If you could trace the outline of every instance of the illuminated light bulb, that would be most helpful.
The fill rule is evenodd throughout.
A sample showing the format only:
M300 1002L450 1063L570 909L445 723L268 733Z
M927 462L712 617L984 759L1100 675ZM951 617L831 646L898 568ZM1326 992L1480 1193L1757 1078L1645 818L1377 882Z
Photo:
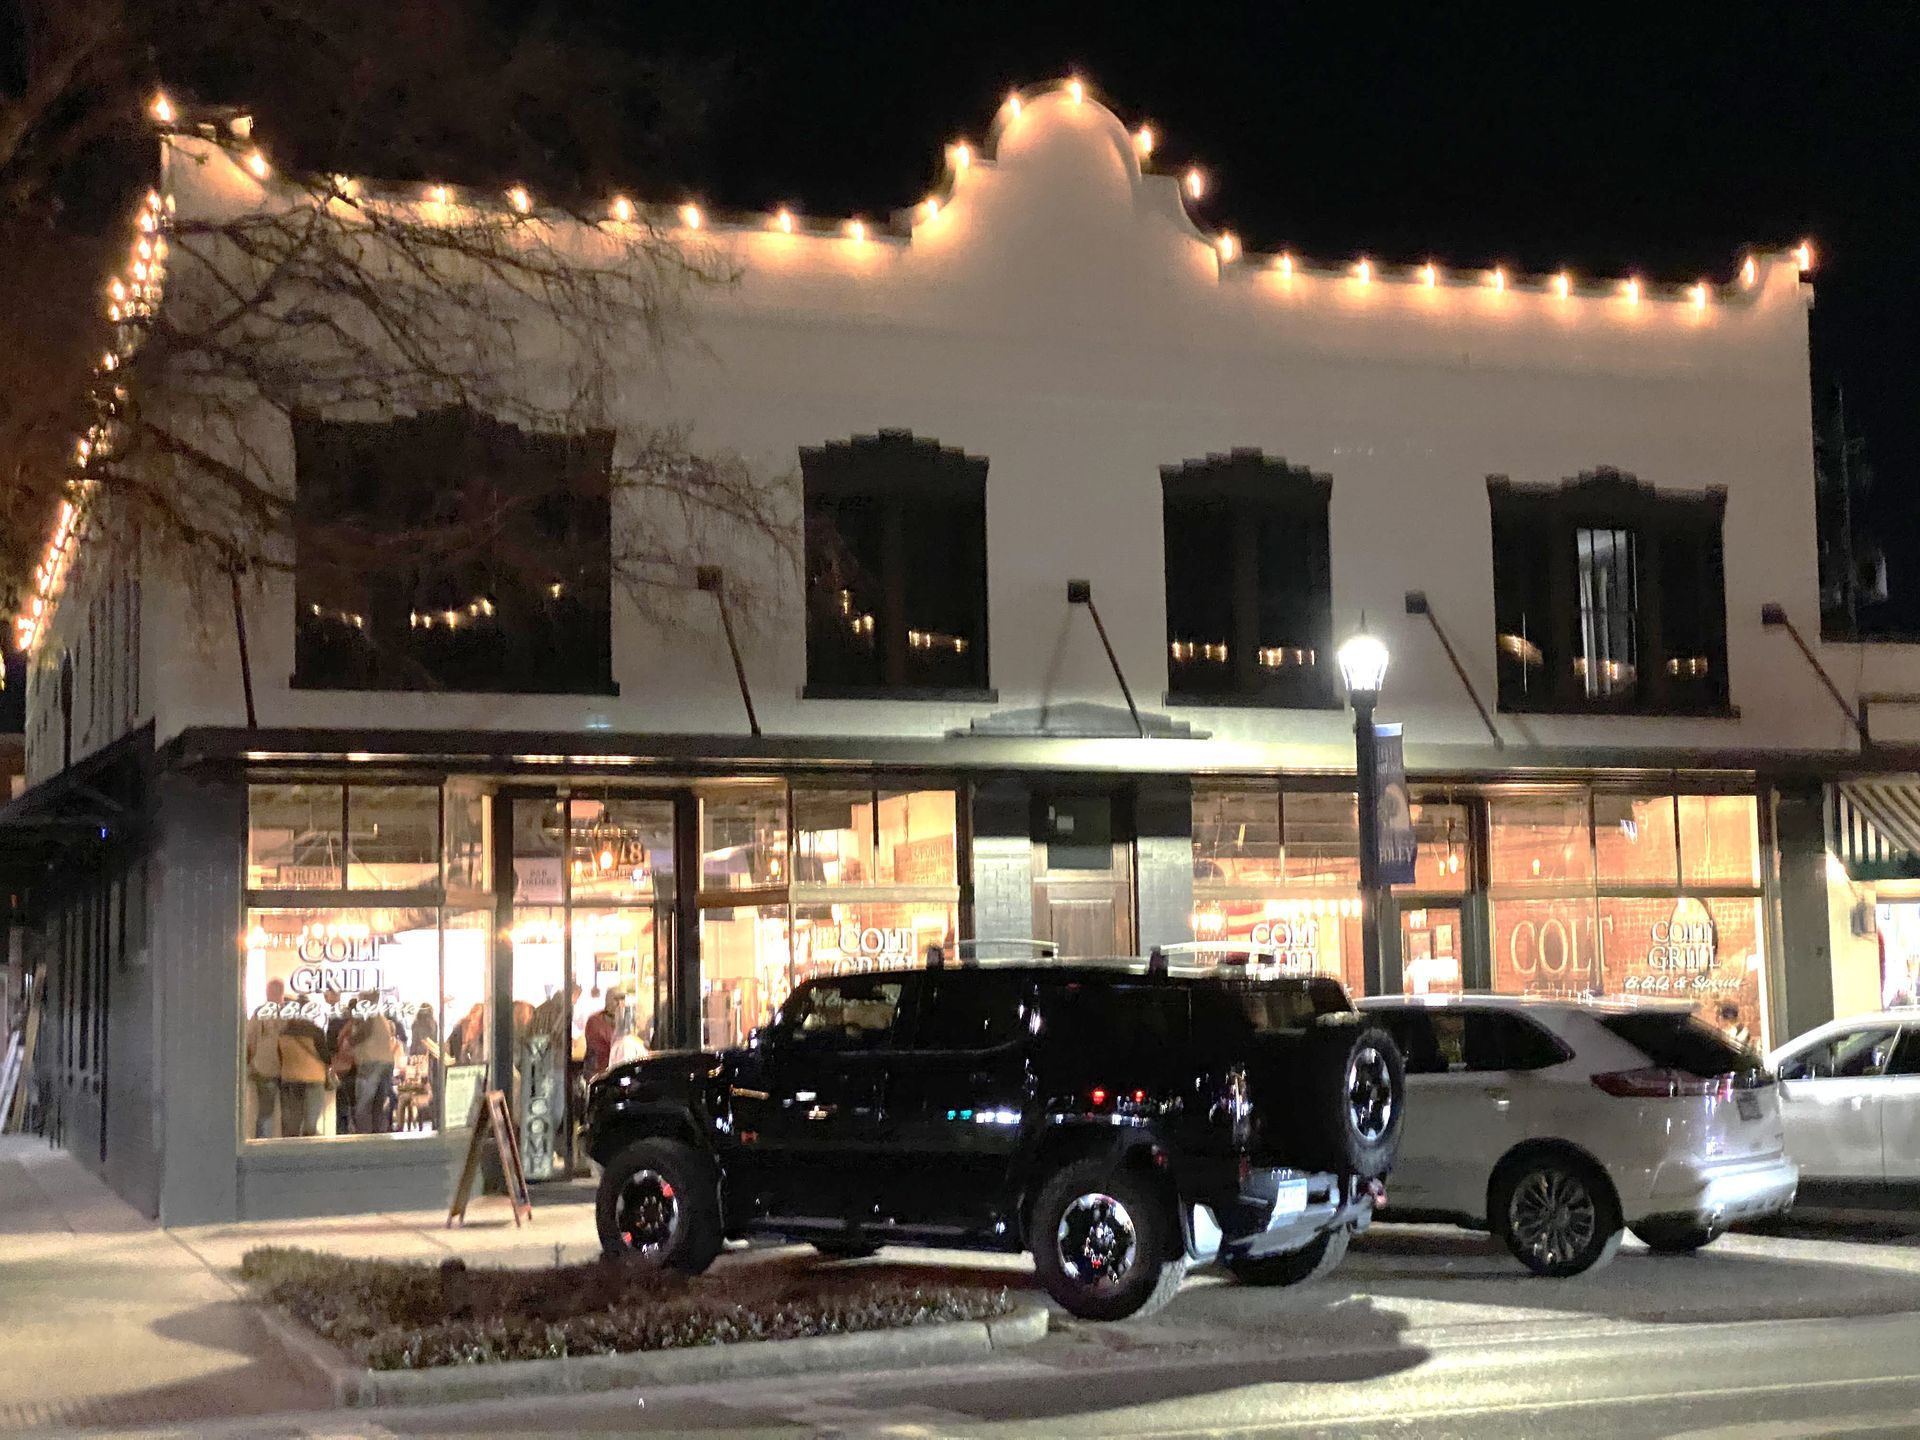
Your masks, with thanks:
M971 147L965 142L957 142L952 148L952 159L955 170L965 170L972 164L972 154Z
M1363 258L1357 263L1355 274L1357 281L1362 285L1368 285L1372 278L1372 267L1370 261Z
M1571 286L1570 276L1565 272L1561 272L1553 278L1553 286L1556 294L1563 299L1569 297Z
M127 291L123 281L116 277L110 284L110 293L116 301L125 300Z
M329 177L329 182L336 193L342 196L352 197L358 194L359 184L353 177L343 174L336 174Z
M1426 288L1436 288L1438 275L1437 267L1433 262L1428 262L1421 267L1420 274L1422 282Z
M778 229L787 234L793 233L794 227L794 218L788 209L783 208L777 212L774 223Z
M1506 287L1506 276L1503 268L1496 267L1489 272L1488 282L1495 291L1503 291Z
M611 215L617 222L626 223L633 220L635 213L634 205L626 196L616 196L611 203Z
M1276 264L1280 274L1283 278L1290 279L1294 271L1293 257L1287 252L1283 252L1278 258Z
M1802 240L1792 251L1798 269L1803 272L1811 271L1815 254L1809 240Z
M1697 283L1690 287L1688 293L1696 309L1704 309L1708 301L1708 287L1704 281Z
M1206 177L1197 167L1188 169L1183 179L1183 184L1189 196L1196 201L1204 196L1206 188Z
M511 208L522 215L529 213L532 208L532 198L525 187L516 185L507 192L507 199Z
M599 868L603 870L611 870L614 863L614 856L611 848L603 848L597 857Z
M1222 232L1215 243L1222 262L1232 263L1239 255L1239 243L1236 236L1230 232Z
M1006 103L1011 117L1018 118L1022 111L1023 103L1018 91L1009 92Z
M1069 79L1067 91L1072 101L1076 104L1083 102L1085 95L1085 88L1083 82L1077 78Z
M263 153L257 149L253 149L246 157L244 163L247 169L259 180L265 180L271 174L271 167Z
M940 203L937 197L929 197L923 204L923 209L927 219L931 220L937 218L940 212Z
M157 92L150 106L150 113L156 121L163 125L170 125L175 121L176 114L173 104L164 92Z
M1155 147L1156 138L1151 126L1143 125L1133 136L1134 146L1139 157L1143 160L1150 157Z
M847 223L847 235L856 242L864 242L867 237L867 230L863 220L855 219Z
M429 187L427 191L428 198L434 203L443 206L448 204L450 200L450 192L449 187L443 184L436 184Z
M1638 278L1630 278L1623 284L1623 294L1629 304L1637 304L1641 297L1641 287Z
M1740 279L1743 286L1750 287L1757 282L1757 264L1754 258L1750 255L1744 258L1740 271Z
M680 219L685 227L692 230L699 230L703 223L703 215L698 206L690 203L682 206L679 212Z

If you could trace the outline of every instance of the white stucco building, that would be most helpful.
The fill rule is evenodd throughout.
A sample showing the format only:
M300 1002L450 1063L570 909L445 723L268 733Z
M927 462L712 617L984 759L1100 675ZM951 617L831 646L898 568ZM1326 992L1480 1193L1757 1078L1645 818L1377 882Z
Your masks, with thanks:
M654 1043L731 1044L805 974L1020 938L1122 953L1196 939L1260 939L1359 988L1622 990L1694 995L1709 1018L1767 1040L1878 1002L1885 979L1842 863L1898 850L1905 708L1861 699L1915 691L1916 657L1897 648L1820 642L1807 336L1810 256L1782 248L1708 280L1454 272L1415 261L1252 254L1195 220L1203 177L1153 173L1140 140L1098 99L1063 84L1008 100L986 139L948 148L949 187L887 224L703 215L679 237L738 266L739 283L697 301L692 342L660 363L638 338L612 385L616 458L623 413L790 482L792 562L763 546L699 557L763 598L739 619L739 676L713 598L686 573L660 613L566 578L566 644L527 649L556 620L525 598L286 575L242 592L252 727L233 615L194 609L177 575L90 560L86 539L57 536L31 637L30 792L7 813L17 827L77 813L89 840L42 890L60 1038L42 1064L60 1130L146 1207L176 1221L433 1202L458 1158L467 1087L489 1082L519 1093L538 1172L567 1168L567 1115L527 1037L579 1050L602 990L624 990L633 1026ZM1361 968L1351 732L1331 652L1364 618L1393 650L1379 718L1403 724L1421 858L1384 918L1381 973ZM311 1126L248 1063L246 1038L274 983L327 1030L326 990L375 992L408 1049L364 1115L330 1102ZM401 484L381 445L519 445L473 416L264 418L257 439L273 483L336 496L342 474ZM165 138L164 225L303 202L232 139L181 128ZM463 640L418 618L450 612L523 639ZM561 244L593 245L590 225L556 217Z

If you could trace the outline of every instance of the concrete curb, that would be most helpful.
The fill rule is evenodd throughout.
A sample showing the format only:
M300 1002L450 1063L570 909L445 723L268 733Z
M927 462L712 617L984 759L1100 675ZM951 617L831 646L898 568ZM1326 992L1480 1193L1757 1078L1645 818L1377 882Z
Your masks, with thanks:
M586 1394L644 1384L662 1386L829 1371L910 1367L982 1359L998 1351L1036 1343L1048 1333L1049 1313L1042 1305L1024 1304L1006 1317L779 1341L754 1341L683 1349L441 1367L425 1370L374 1371L355 1366L345 1355L273 1305L255 1303L263 1327L295 1363L318 1378L338 1406L423 1405L547 1395Z

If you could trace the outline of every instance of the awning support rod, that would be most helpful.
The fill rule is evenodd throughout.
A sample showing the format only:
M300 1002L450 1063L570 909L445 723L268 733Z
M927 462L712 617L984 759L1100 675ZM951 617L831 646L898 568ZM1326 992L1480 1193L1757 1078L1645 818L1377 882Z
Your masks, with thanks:
M762 731L756 715L749 684L722 583L722 572L719 566L703 565L696 567L696 584L698 589L715 597L738 686L746 712L751 735L756 738L761 737Z
M1856 731L1863 749L1871 745L1865 718L1861 710L1848 702L1789 617L1784 607L1776 603L1764 603L1761 608L1762 626L1785 629L1809 665L1820 679L1825 689Z
M1404 595L1407 614L1425 616L1459 680L1473 704L1497 749L1504 749L1504 741L1497 729L1486 706L1482 701L1455 650L1430 607L1425 593L1421 591L1409 591Z
M248 730L258 728L241 586L239 565L229 566L232 599L247 725Z
M1084 579L1069 579L1067 587L1067 597L1069 605L1083 605L1091 616L1100 640L1119 685L1139 737L1145 739L1147 731L1096 606L1092 600L1090 582Z

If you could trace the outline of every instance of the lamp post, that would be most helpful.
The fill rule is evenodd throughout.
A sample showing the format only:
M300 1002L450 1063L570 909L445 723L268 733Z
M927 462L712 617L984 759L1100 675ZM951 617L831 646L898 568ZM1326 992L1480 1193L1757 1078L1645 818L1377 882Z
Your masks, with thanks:
M1355 717L1356 774L1358 805L1364 990L1369 994L1379 994L1383 987L1380 927L1382 905L1378 871L1379 848L1376 743L1373 715L1389 661L1389 652L1383 641L1366 631L1363 617L1361 630L1341 644L1336 657Z

